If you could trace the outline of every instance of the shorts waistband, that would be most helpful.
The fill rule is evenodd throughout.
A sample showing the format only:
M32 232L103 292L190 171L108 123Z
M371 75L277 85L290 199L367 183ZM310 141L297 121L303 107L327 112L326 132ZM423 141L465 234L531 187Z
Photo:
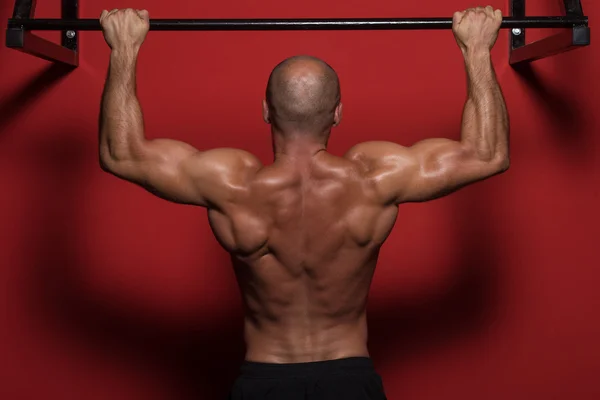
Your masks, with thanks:
M325 374L335 372L365 372L374 371L374 365L371 358L367 357L351 357L339 359L311 362L297 363L286 363L282 364L274 363L266 363L246 361L242 364L241 369L242 376L258 378L270 378L295 377L317 375Z

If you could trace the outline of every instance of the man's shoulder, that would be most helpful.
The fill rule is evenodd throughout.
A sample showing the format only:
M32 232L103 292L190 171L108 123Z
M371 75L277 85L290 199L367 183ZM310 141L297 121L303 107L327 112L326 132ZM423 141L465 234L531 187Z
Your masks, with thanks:
M233 148L217 148L209 150L202 151L197 154L198 159L203 168L197 168L205 176L209 176L215 179L223 185L219 185L227 188L229 192L247 187L257 174L264 166L256 156L249 152L241 149Z

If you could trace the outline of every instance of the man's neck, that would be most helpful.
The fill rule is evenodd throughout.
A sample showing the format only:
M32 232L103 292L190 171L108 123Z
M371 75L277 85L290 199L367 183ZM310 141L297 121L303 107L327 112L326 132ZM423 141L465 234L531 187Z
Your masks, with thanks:
M320 152L325 150L327 146L327 135L322 136L320 135L309 134L301 132L297 133L287 133L283 134L279 132L274 131L272 132L273 142L273 149L275 157L275 160L286 159L309 159Z

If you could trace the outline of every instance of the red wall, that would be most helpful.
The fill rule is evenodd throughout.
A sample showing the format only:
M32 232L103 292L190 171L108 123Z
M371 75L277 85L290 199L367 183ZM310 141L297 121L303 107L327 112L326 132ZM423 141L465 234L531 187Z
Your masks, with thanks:
M226 254L212 237L203 210L169 204L100 171L97 160L97 117L109 52L99 32L81 33L81 67L66 73L47 62L4 48L0 48L0 294L0 398L9 400L34 399L211 399L225 396L242 357L240 300ZM370 302L371 350L391 399L600 399L600 352L598 231L600 224L598 202L600 111L597 105L600 63L597 45L532 64L530 69L518 73L507 65L507 31L502 32L493 56L512 120L512 167L508 173L431 203L402 206L396 228L382 252ZM380 139L409 144L429 136L458 137L466 86L462 61L450 31L417 32L279 32L235 33L151 32L140 56L138 80L149 136L183 139L200 148L231 146L247 149L270 162L269 129L261 120L260 103L270 68L287 56L302 53L324 57L341 75L346 119L332 136L331 151L339 154L358 141ZM104 7L147 7L154 18L450 16L456 9L473 5L465 1L400 2L308 0L293 6L282 1L185 2L81 0L80 17L96 18ZM529 14L558 14L560 1L536 1L528 9ZM39 1L37 17L59 17L59 1ZM582 1L593 27L600 5L592 0ZM1 6L2 22L13 10L8 1ZM507 11L506 1L492 1L493 5ZM529 31L529 39L550 33Z

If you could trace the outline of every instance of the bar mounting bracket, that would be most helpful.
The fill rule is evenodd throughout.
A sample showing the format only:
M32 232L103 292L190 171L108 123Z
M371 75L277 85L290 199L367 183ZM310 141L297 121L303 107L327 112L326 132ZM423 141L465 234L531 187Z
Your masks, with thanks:
M510 48L509 63L514 66L523 63L530 62L555 55L573 50L590 44L590 29L587 23L577 23L562 32L532 43L526 44L525 27L521 28L513 28L510 32ZM566 17L572 17L585 18L580 0L563 0L564 6L564 13ZM521 18L525 17L525 6L526 0L509 0L510 15L516 18Z

